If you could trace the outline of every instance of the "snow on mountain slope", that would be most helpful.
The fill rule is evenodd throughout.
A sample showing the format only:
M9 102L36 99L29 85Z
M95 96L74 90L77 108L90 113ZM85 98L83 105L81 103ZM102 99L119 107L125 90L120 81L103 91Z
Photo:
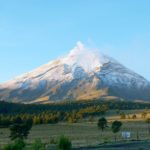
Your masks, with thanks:
M81 67L85 70L83 71L89 72L93 71L98 67L102 67L105 63L109 62L109 58L108 60L105 56L103 56L99 53L95 51L93 51L87 48L80 42L78 42L76 47L72 50L71 51L67 57L63 58L62 63L70 65L72 67L80 66Z
M49 101L57 101L69 99L71 100L88 99L94 99L99 98L103 96L115 96L130 99L139 99L150 100L150 83L145 79L139 75L128 69L109 56L104 55L95 50L86 47L79 41L76 46L70 52L66 57L62 57L40 67L30 72L16 78L3 84L0 84L0 100L23 102L40 100L43 99Z

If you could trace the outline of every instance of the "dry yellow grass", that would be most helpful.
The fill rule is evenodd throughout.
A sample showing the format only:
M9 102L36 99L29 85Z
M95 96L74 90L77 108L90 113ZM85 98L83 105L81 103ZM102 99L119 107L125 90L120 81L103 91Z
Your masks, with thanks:
M38 99L28 102L28 104L37 103L44 103L48 101L49 100L49 96L44 96L46 97L42 97Z
M121 119L120 115L112 116L108 117L108 120L112 122L112 121L117 120L124 122L136 122L141 121L145 122L147 118L150 118L150 113L147 113L147 116L144 118L142 118L142 113L140 112L138 113L130 113L126 115L126 119ZM134 119L132 119L133 114L134 115L136 115L136 118Z

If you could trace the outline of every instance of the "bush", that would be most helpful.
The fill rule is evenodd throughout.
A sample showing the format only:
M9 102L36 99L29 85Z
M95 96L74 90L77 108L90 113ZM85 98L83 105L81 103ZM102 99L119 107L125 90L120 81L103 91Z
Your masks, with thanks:
M135 115L136 114L132 115L132 119L136 119L138 117Z
M72 144L70 140L66 137L65 136L61 136L58 143L58 150L72 150Z
M32 145L31 148L31 150L46 150L44 145L40 139L36 140L35 141Z
M9 144L5 146L3 150L23 150L23 149L25 146L25 144L23 140L21 139L16 139L14 143Z
M57 144L57 141L53 138L52 138L49 143L52 144Z
M124 112L123 111L120 115L120 119L126 119L126 116Z
M28 135L30 130L31 130L32 126L32 122L33 123L31 119L27 119L24 123L23 121L24 120L19 117L15 118L17 119L14 119L13 123L10 127L10 134L11 140L18 139L16 138L20 138L24 139L22 138L27 138Z

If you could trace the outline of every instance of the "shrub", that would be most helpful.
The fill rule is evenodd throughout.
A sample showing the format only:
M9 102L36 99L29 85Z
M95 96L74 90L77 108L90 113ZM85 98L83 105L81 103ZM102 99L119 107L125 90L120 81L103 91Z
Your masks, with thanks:
M3 150L23 150L23 149L25 146L25 144L23 140L21 139L16 139L14 143L9 144L5 146Z
M57 142L53 137L50 141L50 144L57 144Z
M114 121L112 124L112 128L111 126L112 131L115 135L115 142L116 140L117 136L116 138L116 133L120 131L122 124L122 122L118 121Z
M107 124L108 123L106 119L103 117L98 120L98 125L97 123L99 130L100 128L103 132L105 128L108 127Z
M126 119L126 116L124 112L123 111L120 115L120 119Z
M132 119L136 119L138 117L135 115L136 114L132 115Z
M14 140L18 138L23 138L21 139L26 138L27 138L28 135L30 130L31 130L32 126L32 120L30 119L26 120L26 122L22 122L24 121L19 117L17 118L12 122L14 122L10 127L10 134L11 140Z
M61 136L58 143L58 150L72 150L72 144L70 140L66 137L65 136Z
M39 139L35 140L35 141L31 146L31 150L46 150L44 145L40 139Z

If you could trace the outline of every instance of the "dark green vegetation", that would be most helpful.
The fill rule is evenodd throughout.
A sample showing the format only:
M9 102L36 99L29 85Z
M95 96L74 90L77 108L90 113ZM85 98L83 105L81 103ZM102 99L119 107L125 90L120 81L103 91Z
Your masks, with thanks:
M25 148L25 143L22 139L18 139L16 140L12 143L8 144L9 145L4 146L3 150L23 150L24 146Z
M61 136L58 143L58 150L71 150L72 148L72 144L70 140L66 137L65 136Z
M6 145L2 148L0 148L2 150L72 150L72 144L70 140L66 137L65 136L61 136L57 142L56 142L54 146L52 146L52 143L47 144L41 143L43 142L39 139L36 139L33 143L27 144L26 141L25 143L23 139L19 138L10 143Z
M60 122L65 121L72 123L75 123L84 118L86 118L90 116L102 115L103 114L108 110L108 106L107 105L102 103L98 105L96 105L93 103L85 104L87 103L80 103L76 104L73 108L73 104L71 103L56 104L42 105L35 105L15 104L11 103L1 102L0 105L0 126L3 127L7 127L12 124L13 124L15 119L18 117L25 121L32 120L33 124L48 124L46 123L52 124Z
M116 132L117 134L120 130L122 125L122 122L118 121L114 121L112 124L111 128L113 133L115 134L115 142L117 138L116 137Z
M96 101L86 101L72 102L56 103L44 105L45 104L29 104L31 105L9 103L5 102L0 102L0 127L7 127L12 124L14 119L15 120L18 116L19 117L23 120L32 120L34 125L35 124L45 124L49 123L51 124L60 122L65 121L72 123L74 123L78 122L83 119L88 118L90 117L92 122L92 117L104 115L108 110L116 109L117 110L126 110L141 109L150 108L150 103L139 103L127 101L108 101L98 100ZM134 118L137 116L133 116Z
M141 109L150 108L150 103L144 102L138 102L114 100L112 101L106 101L102 99L100 100L82 101L67 101L59 103L43 104L27 104L11 103L0 101L0 114L13 114L26 113L30 114L34 113L37 114L46 111L54 112L55 111L59 111L61 112L66 111L64 112L78 111L78 110L90 107L105 105L107 105L109 108L110 109L130 110L137 109Z
M98 128L99 128L103 131L107 126L108 128L107 124L107 120L103 117L99 119L98 122Z
M19 117L18 117L14 120L13 121L13 122L10 126L10 136L11 140L17 139L18 138L22 139L27 138L30 130L31 130L33 122L32 119L23 120Z

